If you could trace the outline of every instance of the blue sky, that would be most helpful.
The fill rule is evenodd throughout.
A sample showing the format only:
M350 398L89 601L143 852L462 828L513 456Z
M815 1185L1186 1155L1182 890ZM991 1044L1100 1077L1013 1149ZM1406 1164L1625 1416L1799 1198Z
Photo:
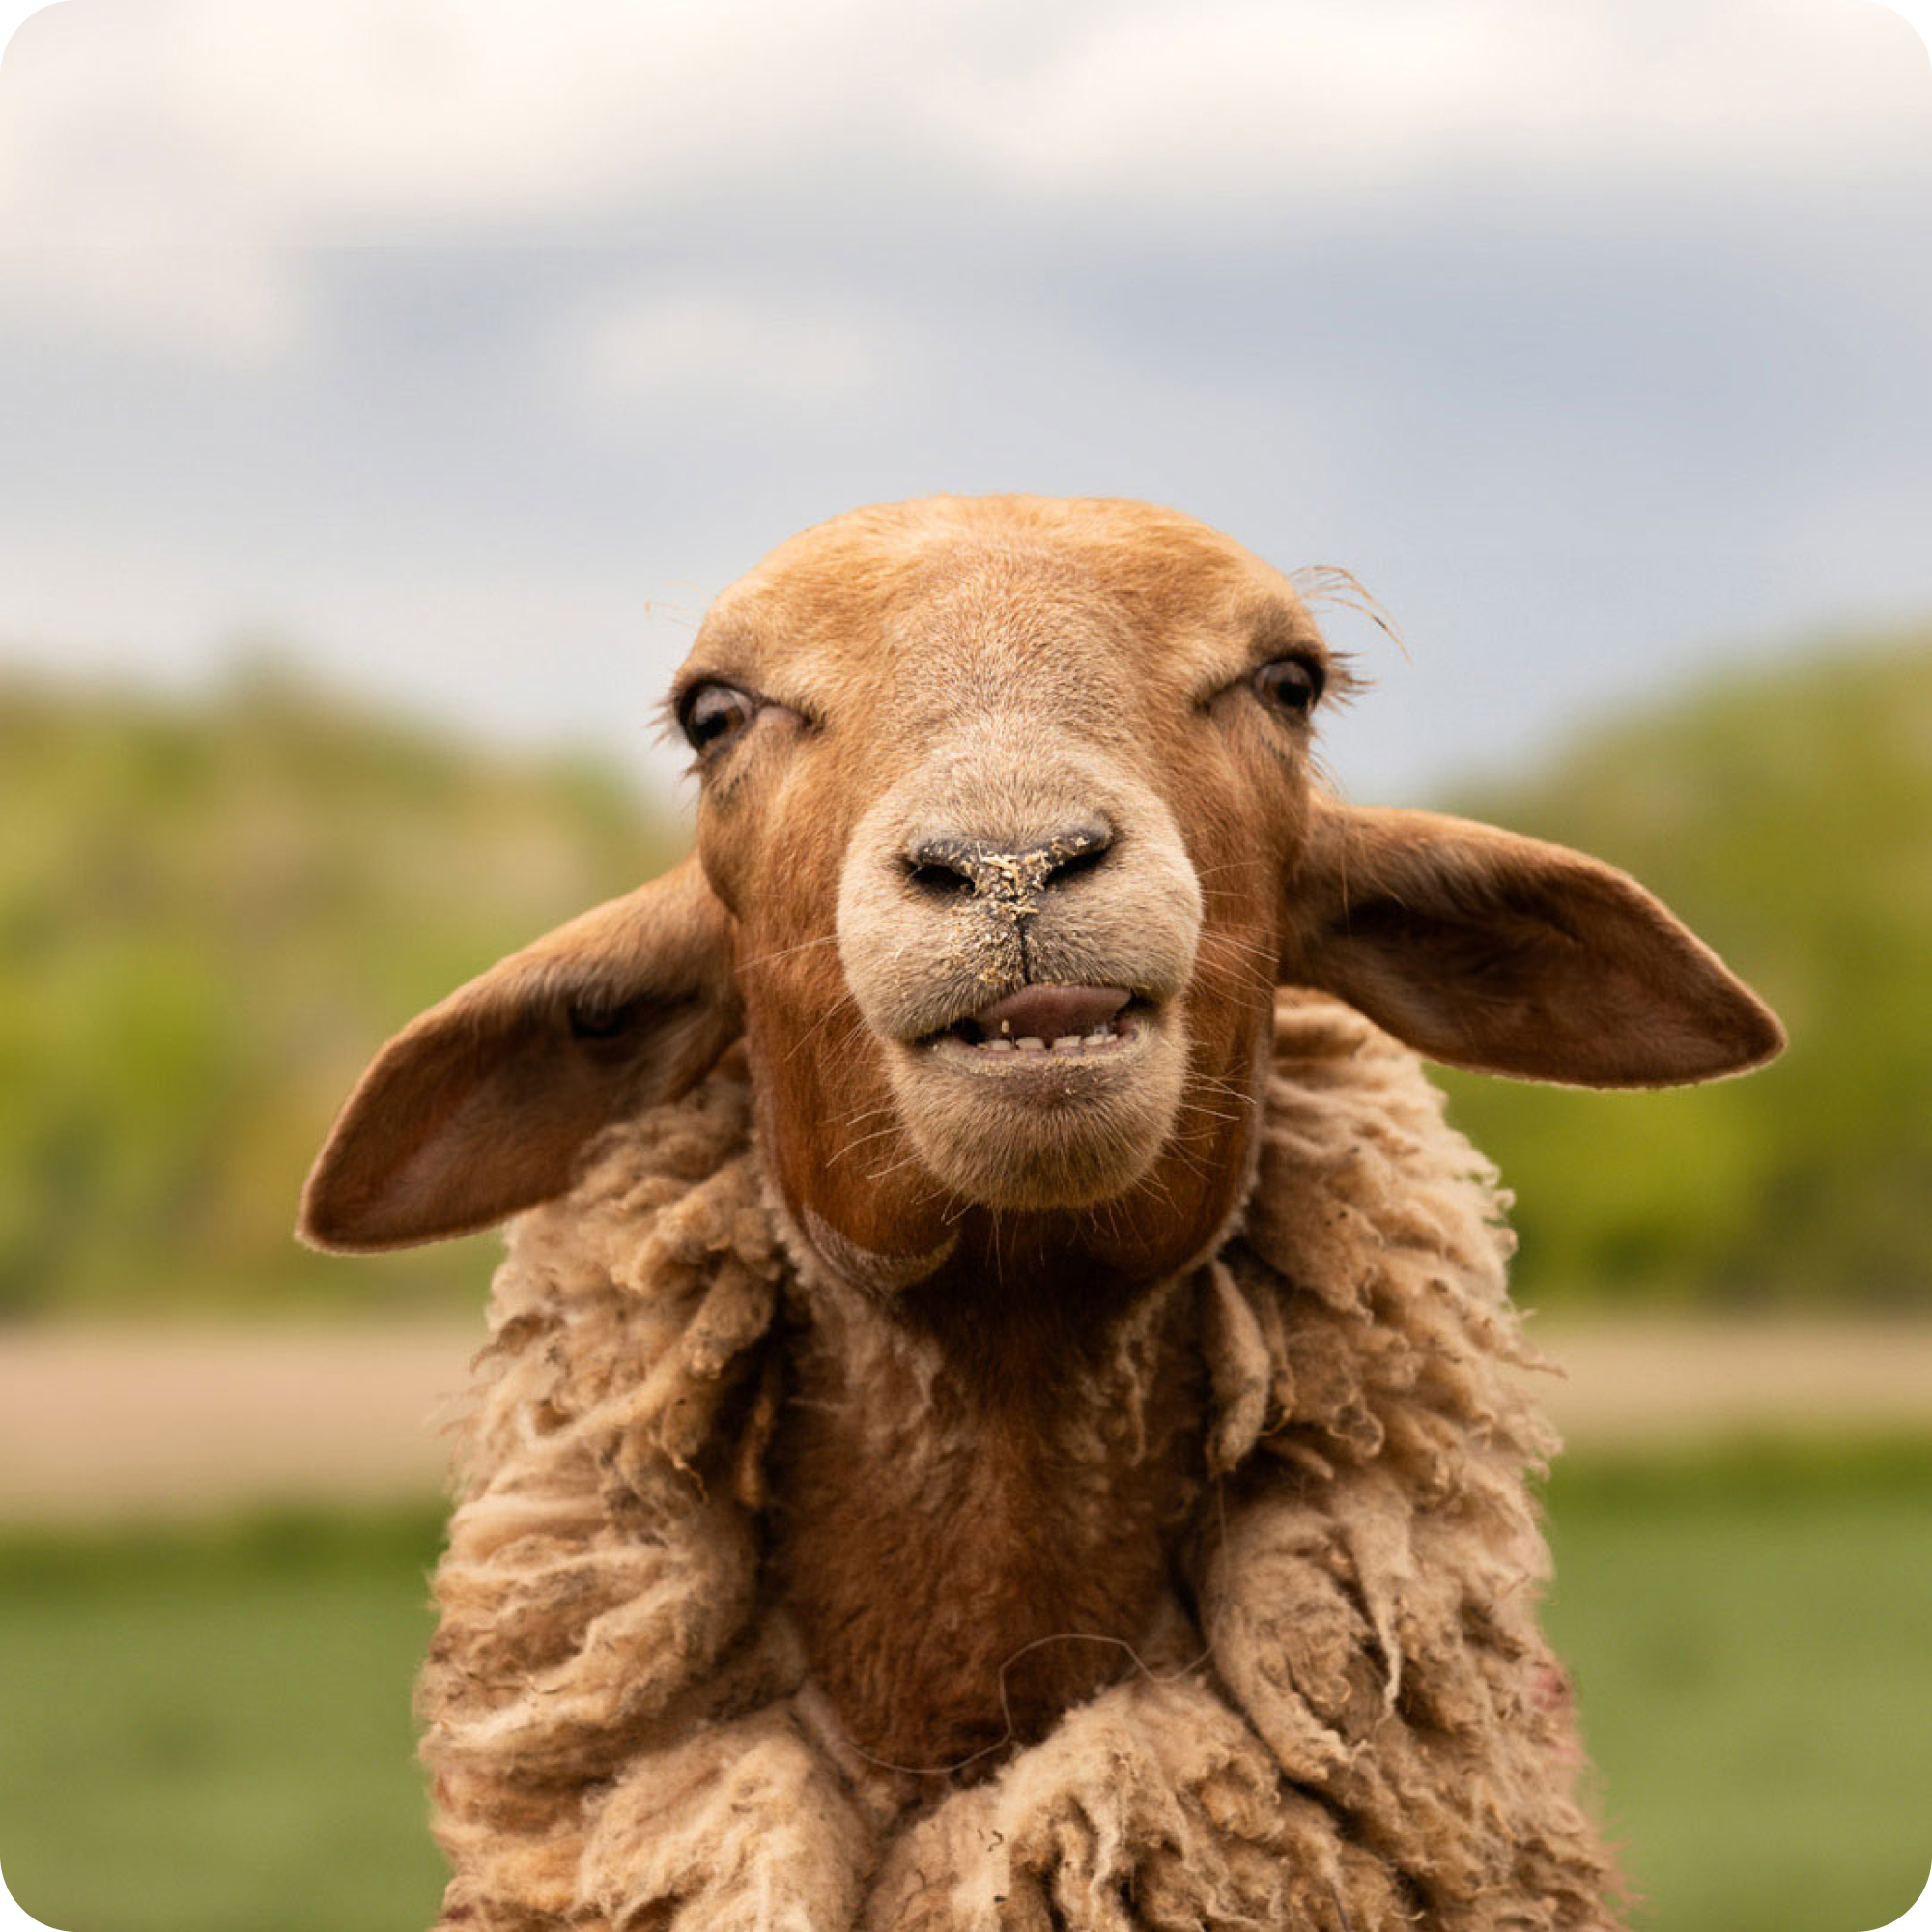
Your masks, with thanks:
M0 71L0 657L193 686L265 634L321 676L497 737L592 742L662 781L647 717L708 597L790 530L855 503L950 489L1115 494L1177 503L1281 563L1351 567L1401 622L1409 658L1344 612L1330 626L1378 686L1333 732L1329 762L1356 797L1421 797L1452 779L1537 760L1591 719L1834 628L1932 613L1932 66L1909 26L1872 0L1478 0L1468 5L926 5L348 0L300 11L220 0L65 0L21 30Z

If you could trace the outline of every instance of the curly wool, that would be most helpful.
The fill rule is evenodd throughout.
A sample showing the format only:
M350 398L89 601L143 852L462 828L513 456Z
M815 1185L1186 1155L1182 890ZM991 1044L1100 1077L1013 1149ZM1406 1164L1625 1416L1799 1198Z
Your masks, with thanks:
M1077 1708L988 1780L933 1795L870 1768L844 1746L781 1604L760 1595L762 1458L786 1379L776 1311L798 1285L762 1198L743 1056L731 1055L693 1094L610 1131L572 1195L523 1218L496 1282L492 1339L458 1461L462 1497L436 1587L443 1614L419 1690L440 1842L454 1867L442 1925L758 1932L1069 1926L1074 1932L1263 1927L1301 1932L1575 1932L1610 1927L1608 1860L1572 1792L1583 1761L1533 1606L1548 1560L1526 1486L1554 1444L1511 1372L1535 1363L1505 1296L1509 1236L1493 1171L1453 1129L1414 1056L1331 999L1281 993L1256 1184L1241 1226L1188 1284L1213 1394L1207 1452L1216 1477L1179 1553L1192 1599L1139 1670Z

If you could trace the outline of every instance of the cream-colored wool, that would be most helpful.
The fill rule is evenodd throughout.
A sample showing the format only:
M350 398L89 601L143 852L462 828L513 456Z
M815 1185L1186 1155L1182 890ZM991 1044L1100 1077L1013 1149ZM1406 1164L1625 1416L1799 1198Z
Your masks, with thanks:
M1547 1557L1524 1483L1552 1446L1511 1374L1532 1361L1504 1294L1508 1235L1492 1170L1451 1128L1414 1056L1326 997L1282 993L1257 1182L1241 1227L1187 1284L1213 1393L1207 1489L1179 1552L1190 1591L1118 1681L980 1783L912 1778L873 1769L842 1743L781 1608L760 1591L761 1450L786 1383L779 1303L808 1304L761 1200L743 1061L733 1055L692 1094L608 1132L573 1194L522 1219L497 1282L492 1339L459 1461L463 1497L436 1585L443 1615L420 1690L442 1844L454 1865L443 1926L740 1932L1269 1927L1281 1932L1500 1932L1610 1927L1607 1859L1571 1793L1582 1759L1533 1610Z

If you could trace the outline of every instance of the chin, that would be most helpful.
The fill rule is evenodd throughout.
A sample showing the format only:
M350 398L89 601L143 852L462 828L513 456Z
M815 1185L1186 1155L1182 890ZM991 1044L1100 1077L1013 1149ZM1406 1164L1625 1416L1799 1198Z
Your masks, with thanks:
M1151 1169L1175 1125L1186 1078L1187 1043L1177 1016L1141 1006L1109 1027L1053 1042L967 1039L955 1030L891 1046L888 1059L900 1119L924 1167L952 1194L987 1207L1017 1211L1088 1207L1125 1192Z

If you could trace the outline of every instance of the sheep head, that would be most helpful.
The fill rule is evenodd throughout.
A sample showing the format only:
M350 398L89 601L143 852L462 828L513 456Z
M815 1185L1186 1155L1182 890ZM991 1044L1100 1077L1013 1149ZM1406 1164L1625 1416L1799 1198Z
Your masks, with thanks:
M1782 1044L1776 1018L1666 910L1621 872L1576 853L1435 814L1346 807L1321 788L1311 766L1316 720L1347 681L1290 582L1221 534L1176 513L1118 501L935 499L853 513L791 539L715 603L676 681L671 702L697 757L701 793L696 859L492 970L398 1037L364 1078L311 1177L302 1229L323 1246L379 1247L473 1228L563 1190L584 1140L608 1119L689 1086L743 1029L766 1159L796 1239L839 1277L889 1293L951 1268L1052 1257L1132 1282L1172 1272L1210 1243L1236 1207L1249 1167L1273 985L1323 986L1434 1059L1523 1077L1622 1087L1704 1079L1758 1065Z

